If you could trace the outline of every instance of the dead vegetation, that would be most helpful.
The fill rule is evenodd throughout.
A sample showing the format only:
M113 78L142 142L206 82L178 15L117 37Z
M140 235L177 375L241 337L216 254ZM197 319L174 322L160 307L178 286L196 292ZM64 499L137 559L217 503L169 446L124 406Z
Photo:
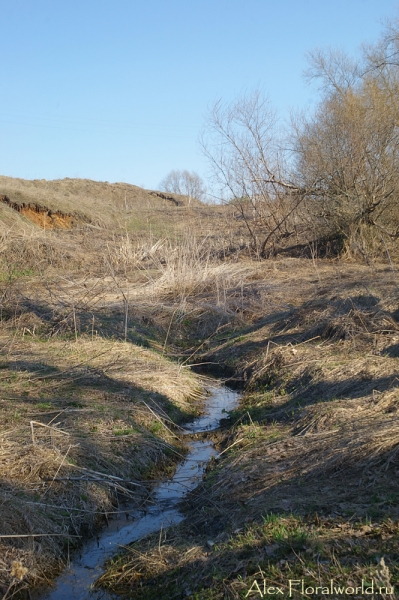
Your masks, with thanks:
M374 591L384 598L394 597L393 571L378 554L397 553L397 525L390 521L380 525L326 518L316 515L312 518L302 518L288 513L279 515L265 514L261 523L250 523L232 533L222 533L204 543L204 537L193 532L187 540L187 529L178 528L164 533L161 537L152 536L129 547L124 557L117 560L110 570L98 583L123 595L127 590L140 600L151 600L162 589L165 598L177 599L185 596L202 600L209 599L270 598L278 593L285 597L300 598L308 595L321 598L328 593L332 598L363 598Z
M19 334L11 340L3 335L0 377L3 389L0 405L2 428L0 435L0 500L2 507L0 582L4 592L14 581L11 575L13 561L20 561L27 570L22 583L30 587L47 583L52 574L60 569L67 549L75 547L108 516L118 509L118 498L127 497L139 507L145 502L151 488L151 481L158 478L181 458L184 448L178 437L178 424L193 415L193 404L200 392L198 381L186 370L181 371L165 359L144 348L100 339L72 341L56 339L43 343L43 339Z
M122 185L121 207L114 198L120 221L116 220L111 228L85 226L68 231L44 231L21 219L19 213L4 205L6 219L2 221L0 269L1 324L0 333L1 426L0 437L0 498L2 513L0 580L1 590L7 598L24 589L46 584L62 566L69 552L116 510L123 496L140 507L146 501L154 481L167 474L185 453L185 443L179 437L179 426L198 412L201 387L200 379L183 366L171 363L165 356L166 323L175 310L174 306L158 305L160 294L153 289L160 263L155 255L162 246L170 264L180 243L164 239L159 241L140 223L133 224L139 233L136 240L129 232L131 211L146 197L148 211L157 227L176 221L175 210L181 210L178 219L197 219L195 202L188 213L183 201L178 205L140 190L137 198L129 197L129 186ZM53 204L49 189L41 205L73 212L82 200L82 184L88 195L101 191L111 195L115 188L91 182L55 182ZM17 182L7 179L7 193L19 201L38 201L45 182ZM72 194L75 185L76 193L71 205L58 203L61 190ZM102 225L106 221L104 207L99 204Z
M133 185L122 183L97 182L89 180L68 178L53 181L39 180L30 181L0 176L0 185L1 203L26 217L42 228L52 229L53 227L66 228L81 226L87 224L98 227L112 227L114 231L122 227L133 228L139 224L139 229L144 229L148 218L155 224L158 220L157 213L171 213L174 217L166 219L171 226L176 219L181 220L182 214L187 215L188 209L188 202L185 196L148 191ZM190 211L201 210L204 205L197 201L191 201ZM61 216L65 217L63 222Z
M396 262L387 252L380 261L320 260L314 247L308 258L278 257L263 261L254 260L240 233L243 225L220 207L180 206L152 195L150 202L166 204L147 207L151 218L144 228L125 204L123 184L114 184L121 194L113 226L87 225L68 231L41 231L15 213L19 223L5 220L0 245L0 378L1 382L0 491L3 536L0 540L0 584L4 596L48 581L60 568L68 552L115 510L122 494L141 505L147 498L152 482L170 470L185 450L178 428L198 410L199 379L188 370L193 364L230 377L230 384L245 388L242 406L233 416L234 426L215 436L223 454L213 463L203 484L186 500L187 522L165 534L140 541L106 573L100 584L122 592L133 589L136 598L164 597L227 598L243 598L261 570L268 580L280 583L303 576L308 583L332 578L340 583L383 577L383 555L392 585L397 585L397 490L399 431L395 423L398 403L399 298ZM31 182L22 193L38 194L40 186ZM80 202L83 182L79 181L75 200ZM111 188L100 184L104 200ZM71 194L76 182L67 183Z
M210 468L204 482L186 502L187 521L158 539L154 536L133 545L100 580L100 584L122 592L133 589L136 598L152 598L162 589L164 598L194 597L198 599L245 598L255 581L280 586L288 593L289 580L303 580L308 587L330 582L350 589L345 597L364 597L364 593L350 590L363 582L388 588L387 598L392 596L391 588L398 585L397 554L397 521L399 513L396 479L399 466L399 431L394 417L398 412L398 372L397 361L399 297L395 271L390 268L318 261L312 265L303 261L283 259L266 272L274 278L269 290L259 287L263 308L251 325L217 335L205 352L200 352L199 361L223 364L234 374L231 381L246 386L241 408L234 414L235 425L218 438L222 455ZM301 597L300 590L294 590L292 597Z

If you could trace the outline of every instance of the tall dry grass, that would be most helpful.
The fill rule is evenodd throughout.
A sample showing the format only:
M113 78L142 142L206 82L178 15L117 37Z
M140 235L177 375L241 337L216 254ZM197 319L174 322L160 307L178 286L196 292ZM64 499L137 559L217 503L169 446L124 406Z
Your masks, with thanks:
M206 338L216 333L220 327L228 325L242 325L254 319L262 310L264 298L268 285L263 281L259 264L251 261L220 260L220 256L215 250L213 242L208 236L200 238L193 233L187 232L183 238L175 240L168 239L152 240L146 245L137 246L131 263L140 277L140 281L130 292L130 302L136 309L140 306L154 317L163 330L166 338L183 341L184 337L197 339Z

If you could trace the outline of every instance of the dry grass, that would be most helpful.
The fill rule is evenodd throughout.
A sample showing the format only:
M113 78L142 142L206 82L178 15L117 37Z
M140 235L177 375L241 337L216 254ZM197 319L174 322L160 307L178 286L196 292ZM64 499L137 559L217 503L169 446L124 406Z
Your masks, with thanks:
M100 580L100 584L122 592L129 588L137 598L153 598L162 590L163 598L181 598L182 594L199 599L244 598L255 579L288 588L289 579L304 579L307 585L320 585L333 579L337 585L355 586L364 581L397 586L399 581L397 533L399 510L396 480L399 469L399 429L396 422L399 408L398 335L399 296L395 273L385 268L319 261L314 264L287 258L264 268L264 280L252 277L252 285L260 291L258 319L245 327L216 336L209 349L200 352L199 361L219 362L229 368L247 389L240 409L234 414L235 426L217 437L223 454L209 471L202 486L193 492L186 506L188 520L159 539L155 535L133 545Z
M292 577L332 577L345 581L384 576L381 555L385 556L393 583L398 581L396 544L398 508L395 481L398 469L399 430L394 419L398 411L399 292L396 264L371 264L311 259L280 258L259 263L246 258L245 238L240 239L241 224L224 220L228 212L219 207L181 206L125 184L96 184L88 181L22 182L1 180L0 193L15 194L14 200L37 202L45 189L46 207L71 212L78 208L96 224L64 232L39 230L0 206L2 223L0 279L1 318L0 335L1 428L0 433L0 495L3 535L29 536L0 539L0 584L7 597L22 587L44 582L60 565L65 553L114 509L118 494L128 495L138 506L146 499L150 482L169 470L184 449L178 427L198 409L199 380L188 372L188 363L207 363L246 389L232 428L215 436L223 453L186 505L189 522L168 533L166 539L155 536L139 543L101 582L120 590L132 585L138 597L152 598L161 592L165 598L195 597L204 599L244 597L260 567L269 579L283 583ZM360 558L356 563L349 560L354 547ZM174 355L176 363L169 362L165 355ZM91 211L96 197L98 212Z
M179 327L189 311L196 310L195 320L207 322L210 314L227 323L236 319L234 303L242 302L252 268L218 264L213 252L220 234L188 246L188 236L157 239L153 234L135 239L128 231L129 207L122 214L125 232L104 229L61 231L5 230L1 244L0 289L1 294L0 377L3 390L0 406L2 425L0 433L0 497L3 525L0 535L16 536L1 539L0 587L5 595L46 582L61 566L66 553L113 511L119 494L127 496L139 506L147 499L150 481L166 473L185 450L177 426L194 415L199 405L199 380L186 369L137 344L148 344L165 352L168 340L177 340ZM176 220L176 216L196 222L200 208L169 207L167 200L151 197L148 202L164 204L158 215L153 205L146 208L157 219ZM45 201L49 208L73 212L69 201L84 208L82 182L77 182L76 195L58 203L63 186L54 184L54 205ZM20 201L38 202L44 184L11 182L21 194ZM27 570L20 579L12 574L17 563ZM109 204L98 211L104 224ZM200 293L204 297L201 305L195 305ZM12 189L1 190L12 196ZM209 208L210 220L215 213Z
M217 306L226 305L230 290L239 286L244 286L248 277L253 271L253 265L239 265L232 263L222 263L212 256L207 239L199 240L187 234L181 244L173 246L169 244L163 256L155 266L157 276L150 283L148 290L149 294L165 300L169 299L176 302L184 302L190 299L198 302L203 297L215 297Z
M245 246L242 229L243 225L233 220L230 207L209 206L198 203L188 206L184 197L177 197L178 204L147 190L125 184L112 184L86 180L28 181L4 177L0 177L0 194L5 193L15 205L40 206L44 209L76 217L74 225L70 231L43 229L11 208L0 202L0 246L1 256L0 271L30 269L41 274L49 272L70 274L78 271L102 277L105 273L109 276L111 271L119 277L132 277L139 271L146 271L150 279L165 257L175 260L178 247L195 252L196 243L186 248L187 232L197 240L203 255L205 247L209 254L225 257L239 253Z
M75 342L56 340L47 342L27 340L17 336L10 345L4 337L0 376L3 392L0 404L2 428L0 435L0 502L2 506L2 526L0 535L17 537L1 538L2 558L0 584L5 587L12 583L11 570L13 561L18 560L29 570L24 579L29 585L43 583L52 569L58 569L67 544L73 546L101 520L101 514L113 512L117 493L127 496L138 506L146 500L148 489L145 480L157 478L160 472L178 459L184 450L177 436L177 425L195 412L194 404L199 394L199 385L195 377L148 350L129 344L112 342L100 339Z
M259 295L253 293L257 270L256 265L249 263L238 264L230 261L222 262L214 256L206 238L202 241L198 240L192 235L186 235L179 244L167 244L167 250L160 254L161 246L152 257L153 269L147 276L148 281L137 294L137 298L152 307L152 312L159 312L159 306L163 307L164 319L160 321L166 331L167 341L184 346L188 342L197 340L202 342L227 326L242 326L260 307Z
M139 187L121 183L112 184L88 180L68 179L50 181L42 180L31 181L6 177L0 177L0 191L8 196L12 202L17 204L30 203L67 214L73 215L85 221L100 224L109 223L110 219L114 220L118 212L139 207L154 208L161 203L162 199L151 196L149 192Z
M10 233L18 232L24 234L29 234L36 229L34 224L24 217L19 213L11 208L0 202L0 227L2 242L3 244L7 237Z
M0 196L5 194L13 205L29 208L29 205L51 211L56 214L74 217L74 229L87 229L94 234L100 229L104 240L112 238L112 235L119 235L124 231L142 239L150 236L179 235L184 231L189 223L200 221L205 234L210 230L214 231L213 222L223 217L226 211L219 207L207 206L198 201L190 201L185 197L172 194L162 194L124 183L99 182L81 179L67 179L50 181L42 180L31 181L0 176ZM32 223L19 213L0 202L0 228L13 227L17 232L32 230ZM31 214L38 226L33 228L39 228L41 222Z
M364 598L363 590L373 585L376 593L381 588L380 598L393 598L398 568L387 565L384 558L378 555L377 547L387 554L396 552L398 527L390 521L380 525L372 525L357 521L350 523L317 516L307 519L288 514L275 515L267 514L261 522L248 524L233 532L225 532L207 542L191 528L191 535L180 526L166 532L161 536L151 536L132 545L123 556L116 560L108 572L98 582L114 592L134 594L135 599L146 600L156 597L162 588L163 598L176 600L186 597L202 600L217 600L259 597L271 598L278 593L286 597L299 598L308 597L323 598L333 583L336 593L328 596L337 600L341 598ZM314 588L307 597L301 590L302 580L305 588ZM271 592L262 593L265 588Z

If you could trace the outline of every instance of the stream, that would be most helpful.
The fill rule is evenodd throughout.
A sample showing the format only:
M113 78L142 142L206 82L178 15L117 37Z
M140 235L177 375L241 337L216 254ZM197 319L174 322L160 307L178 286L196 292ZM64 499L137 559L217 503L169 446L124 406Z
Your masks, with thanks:
M117 553L119 548L155 532L181 522L184 518L177 506L184 496L198 485L202 478L208 461L217 453L211 440L194 440L189 443L189 451L183 462L178 465L173 478L156 486L153 491L149 506L143 511L129 510L128 504L123 506L123 511L110 521L109 526L96 538L89 540L73 558L65 570L45 594L40 595L40 600L108 600L113 597L103 590L92 589L92 584L103 574L105 561ZM215 430L219 427L221 419L226 418L226 414L238 405L239 393L222 386L208 388L209 394L205 400L205 409L203 415L186 425L184 434L188 435Z

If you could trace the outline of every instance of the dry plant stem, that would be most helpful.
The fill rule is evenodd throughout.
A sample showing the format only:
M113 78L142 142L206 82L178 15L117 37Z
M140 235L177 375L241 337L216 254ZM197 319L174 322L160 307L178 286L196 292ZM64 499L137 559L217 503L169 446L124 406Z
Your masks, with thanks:
M2 600L7 600L9 592L10 592L12 587L15 585L15 581L11 581L8 588L2 598Z
M53 430L60 434L69 436L71 434L49 424L45 424L37 421L30 421L31 430L32 434L32 438L33 443L35 443L33 440L35 439L34 437L34 433L33 426L35 425L52 430ZM59 418L58 417L60 413L59 412L55 418Z
M185 364L194 357L207 342L208 342L223 329L229 326L226 324L224 325L218 326L215 331L210 334L194 351L192 354L181 363L179 369L183 367L184 366L190 366L192 365L187 365Z
M393 275L396 276L396 272L393 264L391 258L388 248L385 241L384 237L381 234L381 239L383 243L391 268Z
M158 547L159 555L162 562L163 560L161 549L161 542L163 530L162 524L161 527L159 535Z
M169 433L176 439L180 439L179 436L178 436L172 432L170 428L168 428L164 422L151 408L143 399L143 403L154 417L156 418L158 422L160 422L162 426L166 428Z
M129 286L127 285L126 299L125 302L125 312L124 331L124 338L125 342L127 341L128 327L128 321L129 301Z
M66 458L70 451L72 447L72 445L70 445L62 458L62 459L54 476L52 479L52 481L48 487L42 495L40 499L43 499L44 497L49 491L54 482L57 478L57 476L64 463Z
M180 307L176 307L172 314L168 328L163 347L162 353L164 356L166 349L168 340L172 324L174 317L179 308Z

